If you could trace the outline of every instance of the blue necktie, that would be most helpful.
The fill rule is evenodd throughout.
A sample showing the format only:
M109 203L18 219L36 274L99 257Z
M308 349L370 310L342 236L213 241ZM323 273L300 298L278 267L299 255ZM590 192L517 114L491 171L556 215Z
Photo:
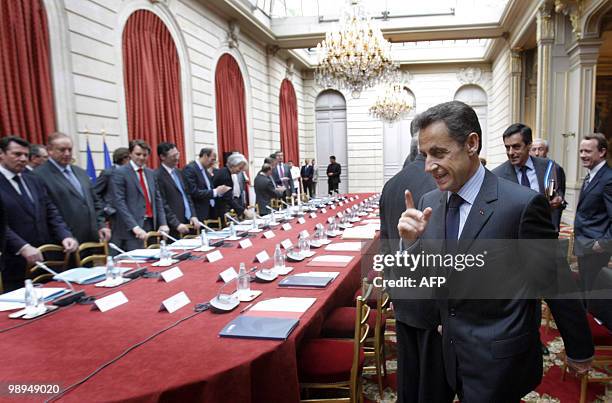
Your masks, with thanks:
M445 235L446 241L446 253L456 253L459 235L460 219L460 207L464 202L461 196L455 193L452 193L448 201L447 207Z
M84 193L82 187L80 183L72 171L72 170L67 167L65 167L63 171L63 172L65 176L71 184L77 191L81 196L82 197L84 197Z
M528 167L526 166L522 166L520 167L521 175L521 185L525 186L529 188L530 188L530 182L526 172L527 172Z
M13 179L18 185L21 195L28 208L32 211L34 211L34 205L33 201L30 197L30 196L26 190L21 177L18 175L14 175Z
M191 212L188 200L183 189L182 185L177 172L175 168L172 171L172 175L171 175L174 181L182 196L183 202L184 203L185 217L188 222L191 218Z
M209 180L207 176L207 172L203 168L201 171L207 185L208 189L213 190ZM214 207L215 205L214 197L210 199L210 203L211 207Z

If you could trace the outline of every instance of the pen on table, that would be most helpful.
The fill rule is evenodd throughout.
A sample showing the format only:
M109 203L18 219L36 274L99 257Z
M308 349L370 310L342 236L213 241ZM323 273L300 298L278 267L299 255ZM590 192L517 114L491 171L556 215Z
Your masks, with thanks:
M251 307L252 307L253 303L250 304L246 307L239 312L242 313L246 311Z

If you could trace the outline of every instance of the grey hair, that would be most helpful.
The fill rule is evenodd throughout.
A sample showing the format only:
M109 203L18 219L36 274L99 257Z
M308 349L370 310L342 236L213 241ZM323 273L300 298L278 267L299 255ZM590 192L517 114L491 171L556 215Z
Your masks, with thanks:
M412 137L410 145L410 150L408 158L410 162L414 161L417 156L419 153L419 141L418 134L414 134Z
M235 154L230 155L227 160L226 165L229 167L235 167L242 164L242 163L247 164L247 160L246 160L245 156L239 153L235 153Z
M549 145L547 140L540 138L535 138L532 142L532 144L538 143L542 143L548 150L549 146Z

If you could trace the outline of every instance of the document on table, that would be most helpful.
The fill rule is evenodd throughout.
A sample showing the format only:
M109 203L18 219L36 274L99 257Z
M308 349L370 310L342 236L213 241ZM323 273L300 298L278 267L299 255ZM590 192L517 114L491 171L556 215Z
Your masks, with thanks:
M363 226L358 226L351 228L345 229L342 235L342 239L374 239L376 235L376 228L371 225L367 225Z
M272 299L261 301L254 305L249 311L262 311L285 312L295 312L302 313L306 311L309 307L313 305L317 298L288 297L279 297Z
M25 288L22 288L0 295L0 302L6 309L3 310L9 310L8 307L17 303L21 304L21 307L25 306ZM66 288L48 287L36 287L36 292L42 292L45 301L49 301L62 295L70 291Z
M307 266L338 267L346 267L354 257L346 255L322 255L314 258L307 264Z
M312 272L308 272L296 274L293 276L299 276L318 277L330 277L334 280L340 273L341 272L336 272L316 271L310 271Z
M326 251L334 251L355 252L360 252L362 247L362 243L360 242L338 242L340 243L335 243L327 245L325 248Z

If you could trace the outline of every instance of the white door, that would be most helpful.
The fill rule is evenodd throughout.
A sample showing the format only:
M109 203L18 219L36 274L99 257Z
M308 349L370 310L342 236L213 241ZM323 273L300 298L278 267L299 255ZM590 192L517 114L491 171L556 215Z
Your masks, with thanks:
M341 93L332 90L326 90L318 96L315 104L316 120L316 161L319 180L317 184L317 195L328 194L328 188L326 170L329 163L329 158L332 154L336 157L336 161L340 164L342 169L339 188L340 193L345 193L348 191L347 150L346 102Z
M486 157L486 149L488 128L487 115L488 106L486 93L482 88L476 85L464 85L456 93L454 99L465 103L473 108L477 115L482 131L482 141L483 147L479 156Z
M404 119L392 124L383 123L383 171L385 183L398 172L402 169L405 160L409 154L411 140L410 125L414 117L416 104L414 94L407 88L403 90L407 92L411 103L412 109L409 115Z

